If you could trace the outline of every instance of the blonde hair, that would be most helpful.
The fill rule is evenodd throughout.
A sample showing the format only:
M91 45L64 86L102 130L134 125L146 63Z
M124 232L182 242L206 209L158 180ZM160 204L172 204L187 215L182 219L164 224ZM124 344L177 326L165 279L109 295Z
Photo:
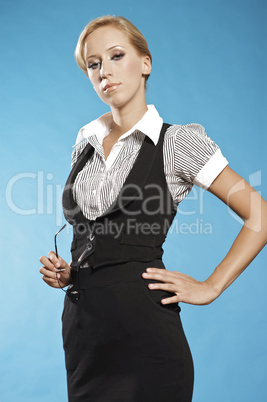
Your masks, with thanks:
M87 37L97 29L101 27L108 26L112 26L122 31L123 31L130 43L140 55L148 55L152 64L152 57L148 47L148 45L143 35L130 21L125 18L120 16L115 16L107 15L105 16L99 17L89 22L83 30L80 35L76 46L75 53L75 57L78 65L86 75L88 75L86 63L84 57L84 44ZM145 83L149 77L149 74L145 76Z

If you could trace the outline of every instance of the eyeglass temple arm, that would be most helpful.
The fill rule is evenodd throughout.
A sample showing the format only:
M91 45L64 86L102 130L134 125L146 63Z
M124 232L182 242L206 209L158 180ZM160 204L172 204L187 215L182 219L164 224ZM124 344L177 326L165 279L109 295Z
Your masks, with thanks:
M58 259L58 252L57 248L56 239L57 235L66 227L66 224L64 224L58 231L55 235L54 237L54 241L55 247L56 256Z

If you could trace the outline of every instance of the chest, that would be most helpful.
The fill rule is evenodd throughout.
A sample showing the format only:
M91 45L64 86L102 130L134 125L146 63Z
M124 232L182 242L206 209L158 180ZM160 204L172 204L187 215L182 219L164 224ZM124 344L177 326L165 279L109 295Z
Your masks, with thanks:
M75 200L81 207L85 216L89 219L94 219L105 211L117 197L132 170L137 162L137 171L140 171L141 176L145 176L147 169L147 165L153 156L150 148L146 153L141 162L136 161L141 150L144 139L144 135L137 131L127 138L127 141L107 142L102 144L94 137L90 138L90 143L95 150L93 154L86 162L84 166L77 175L73 185L73 193ZM174 153L174 136L168 135L170 131L168 130L165 135L162 147L155 160L155 164L152 170L154 179L157 183L157 175L159 174L164 183L167 182L168 188L172 195L174 200L176 200L177 194L181 194L185 197L186 192L177 188L180 184L176 180L174 172L175 168ZM78 151L73 160L75 164L83 148Z
M107 159L110 154L110 153L112 150L115 151L114 145L119 143L118 142L116 139L109 138L109 136L108 136L103 139L102 146L104 154L104 158L106 162L107 160Z

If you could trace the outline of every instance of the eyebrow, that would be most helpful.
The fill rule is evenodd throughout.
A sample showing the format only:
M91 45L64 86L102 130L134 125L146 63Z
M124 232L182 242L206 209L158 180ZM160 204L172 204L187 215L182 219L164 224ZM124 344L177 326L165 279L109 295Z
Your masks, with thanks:
M115 45L107 49L106 50L108 51L114 49L112 48L120 47L124 47L120 45ZM97 55L91 55L87 57L86 60L91 59L89 58L97 57Z

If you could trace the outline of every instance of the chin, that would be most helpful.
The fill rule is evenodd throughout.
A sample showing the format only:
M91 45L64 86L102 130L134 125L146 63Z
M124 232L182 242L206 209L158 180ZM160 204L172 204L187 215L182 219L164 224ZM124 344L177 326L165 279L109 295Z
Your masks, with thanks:
M112 99L110 96L110 99L102 99L104 103L106 103L108 105L112 108L116 108L117 109L121 108L130 102L128 101L130 100L121 99L121 97L116 97L112 96Z

